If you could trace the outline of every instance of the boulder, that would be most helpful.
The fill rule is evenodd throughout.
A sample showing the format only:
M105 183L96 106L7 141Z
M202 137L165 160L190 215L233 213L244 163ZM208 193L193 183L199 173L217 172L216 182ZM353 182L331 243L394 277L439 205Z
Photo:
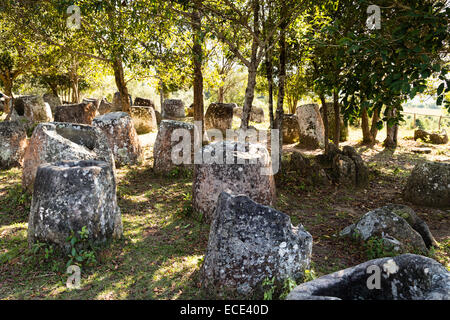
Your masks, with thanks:
M232 129L233 114L233 110L236 105L234 104L216 103L212 103L208 108L205 115L205 130L216 129L221 131L224 138L226 135L226 130Z
M203 163L196 165L196 170L193 185L193 207L196 212L201 214L206 222L211 222L215 211L218 197L222 191L237 195L238 194L247 196L258 203L272 206L275 202L276 192L274 178L272 174L270 159L267 149L263 145L229 141L218 141L203 147Z
M23 159L25 152L27 144L27 136L25 127L19 122L13 121L4 121L0 123L0 169L8 169L12 167L19 166L23 166Z
M96 109L97 114L98 112L98 110L100 106L100 104L102 100L103 99L89 98L85 98L81 101L84 103L93 103Z
M157 130L157 121L155 111L151 106L132 106L131 109L131 115L134 126L138 134L145 134Z
M293 227L289 216L272 208L257 203L242 195L234 196L222 191L217 202L217 207L211 227L207 249L200 276L202 288L211 295L228 298L239 298L243 299L263 297L263 280L275 278L277 286L281 286L285 279L300 279L309 267L312 249L312 237L301 225Z
M102 244L112 239L122 237L122 226L121 213L117 204L115 176L110 164L102 161L84 160L82 161L65 161L43 164L39 166L36 176L28 225L28 239L30 246L36 242L43 242L55 245L67 252L72 248L67 239L72 233L77 234L85 226L88 231L88 240L94 244Z
M106 137L100 129L91 126L67 123L42 123L36 127L25 151L24 160L24 165L22 179L22 185L27 188L31 189L34 182L37 169L39 165L46 163L56 162L64 160L100 160L109 163L115 170L114 158Z
M415 204L441 208L450 207L450 163L446 162L425 162L415 166L410 175L403 193L405 200L409 201Z
M334 104L332 103L327 103L328 123L328 138L334 141L335 122L335 119ZM349 132L348 124L344 121L344 116L340 114L340 142L344 142L348 140L348 136ZM324 107L320 108L320 113L323 121L324 115L323 108ZM342 111L342 107L341 105L341 109Z
M42 97L34 95L28 96L21 96L14 98L14 108L18 116L23 116L29 121L33 123L48 122L53 120L52 112L49 104L45 102Z
M91 102L83 102L79 104L74 104L64 105L56 107L55 116L55 122L62 122L82 124L88 124L88 125L92 124L92 120L94 119L96 115L97 109L95 104Z
M251 113L250 116L250 121L258 123L260 123L264 122L264 111L262 108L256 107L252 107Z
M155 105L153 101L152 100L138 97L136 97L134 101L134 106L142 106L153 107L151 108L155 109Z
M403 205L389 204L389 205L370 211L364 215L355 223L345 228L341 233L342 236L350 236L356 238L361 238L364 242L371 238L387 239L387 247L398 252L403 252L420 251L426 254L427 248L437 244L425 222L420 219L411 208ZM390 244L393 238L395 244L392 248Z
M155 142L154 149L154 163L153 167L155 172L162 173L168 173L178 166L190 168L193 163L194 128L194 125L189 123L172 120L162 120L159 129ZM180 163L174 163L173 158L172 160L173 147L179 144L183 140L181 136L178 140L174 135L174 141L171 141L175 131L182 132L191 137L189 154L182 153L181 158L185 158L186 160L184 164ZM174 150L174 154L180 155Z
M285 175L288 175L290 179L297 179L309 185L315 186L320 185L330 185L330 179L324 169L312 159L303 156L300 152L296 151L290 152L284 152L282 162L282 169Z
M433 144L447 144L449 140L447 134L445 130L443 130L440 132L431 132L431 133L424 130L418 129L414 131L414 140L416 140L420 139L425 142Z
M298 119L300 136L300 146L306 149L312 149L323 148L324 144L324 127L322 119L320 113L318 104L308 104L301 106L297 107L296 115Z
M250 114L250 121L260 123L264 122L264 110L261 108L256 107L252 107ZM233 114L235 117L242 118L243 108L241 107L237 107L237 105L236 105L233 111Z
M48 103L50 107L53 114L55 113L56 109L56 107L62 105L62 101L59 96L55 95L52 93L47 93L43 95L43 98L44 102Z
M398 256L371 260L353 267L342 270L336 272L302 284L293 289L287 296L287 300L413 300L450 300L450 272L437 261L423 256L411 254L404 254ZM376 282L368 277L376 277L376 273L378 269L380 277L379 289L367 286Z
M112 112L113 108L113 104L109 102L104 98L100 101L97 111L97 115L103 115Z
M184 118L185 116L185 107L183 101L178 99L166 99L163 104L161 112L163 120L164 119L169 119Z
M282 134L283 132L283 143L290 144L300 141L299 140L300 133L299 128L298 119L296 115L294 114L284 114L283 117Z
M328 153L316 156L316 162L320 164L328 173L332 180L336 183L343 185L359 187L364 187L368 185L369 179L369 170L362 158L352 146L345 146L341 152L335 145L330 143Z
M114 95L112 104L112 108L111 112L114 112L123 111L123 109L121 100L121 96L120 92L116 92ZM129 93L129 103L131 107L133 105L132 98L132 97Z
M93 126L101 129L107 138L111 149L114 155L115 162L117 166L137 164L143 161L143 153L140 145L139 138L133 124L131 117L126 112L113 112L94 118L93 122Z

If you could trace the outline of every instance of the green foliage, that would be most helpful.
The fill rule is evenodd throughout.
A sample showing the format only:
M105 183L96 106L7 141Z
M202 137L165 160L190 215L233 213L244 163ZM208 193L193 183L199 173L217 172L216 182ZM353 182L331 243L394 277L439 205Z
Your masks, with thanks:
M87 265L93 265L97 263L95 252L92 245L89 240L89 231L84 225L81 231L77 231L78 235L72 231L71 236L67 237L66 241L69 245L70 249L68 255L68 260L65 267L72 265L80 265L78 266Z
M399 254L393 250L392 246L387 245L383 239L381 238L376 237L372 237L368 239L367 240L363 245L365 249L367 257L369 260L374 259L385 257L391 257L395 256Z
M291 291L297 286L297 282L290 278L286 278L281 284L275 277L269 278L268 277L263 280L262 285L264 291L263 296L263 300L273 300L274 298L284 300Z
M187 217L191 216L193 212L192 201L192 194L189 192L185 193L183 193L183 196L182 207L178 212L179 215L183 217Z
M266 300L271 300L273 299L273 295L275 291L276 288L275 283L275 277L271 278L265 278L262 284L263 288L265 288L264 290L264 294L263 299Z

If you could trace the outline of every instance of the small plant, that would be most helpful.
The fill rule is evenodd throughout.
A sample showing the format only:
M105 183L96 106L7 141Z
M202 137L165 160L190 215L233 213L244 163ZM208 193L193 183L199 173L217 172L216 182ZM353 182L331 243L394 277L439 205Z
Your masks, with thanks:
M313 269L307 269L306 271L305 269L304 275L303 282L306 282L314 280L318 277Z
M93 265L97 262L96 260L95 251L92 249L90 250L85 248L92 248L92 245L89 242L89 231L84 225L81 231L78 231L78 236L72 231L71 235L65 240L70 244L70 248L68 256L69 260L67 262L66 267L74 264L77 265Z
M192 202L192 194L189 192L185 193L183 193L183 205L181 209L178 212L179 215L185 217L192 215L193 211Z
M366 248L366 253L367 257L369 260L374 259L391 256L395 256L398 255L396 254L391 246L386 245L384 239L376 237L370 237L364 244L365 250Z
M290 278L286 278L283 285L282 293L281 293L279 298L282 300L284 300L287 296L297 285L296 281Z
M273 299L273 295L275 291L275 277L274 277L271 279L267 278L262 282L263 288L269 287L268 288L264 290L264 295L263 299L266 300L271 300Z
M280 291L280 284L278 280L277 282L275 277L271 278L267 278L263 281L262 285L264 289L264 300L273 300L275 296L279 299L284 300L286 297L297 285L296 281L291 278L287 278L284 280Z

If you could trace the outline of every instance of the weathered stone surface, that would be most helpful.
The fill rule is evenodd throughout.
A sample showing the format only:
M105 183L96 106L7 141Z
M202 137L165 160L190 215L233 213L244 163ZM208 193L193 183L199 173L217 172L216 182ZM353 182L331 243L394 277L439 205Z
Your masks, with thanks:
M282 134L283 132L283 143L290 144L300 141L299 140L300 133L299 128L298 119L296 115L294 114L284 114L283 117Z
M245 195L257 202L266 205L273 205L276 197L276 192L270 159L266 148L262 145L228 141L218 141L203 147L203 163L196 166L196 170L193 185L193 207L195 211L201 214L206 222L211 222L215 211L218 197L221 192L227 192L231 194L238 194Z
M447 144L449 140L447 134L445 130L443 130L440 132L431 132L431 133L424 130L418 129L414 131L414 140L422 139L424 142L428 142L432 144Z
M390 258L384 258L371 260L353 267L342 270L299 285L289 293L286 300L333 300L337 299L348 300L450 300L450 272L437 261L420 255L405 254ZM368 278L374 274L373 266L377 267L380 271L380 289L369 289L367 282L373 283Z
M157 125L157 121L155 111L151 106L132 106L131 109L131 115L133 122L135 128L138 134L145 134L157 130L158 126Z
M35 95L31 95L27 96L21 96L14 98L13 104L18 116L23 116L29 121L33 123L46 122L53 120L52 112L50 107L48 103L44 102L43 98ZM11 120L15 120L12 117Z
M345 228L341 233L342 236L360 237L364 242L373 237L381 239L387 238L389 240L393 239L398 241L398 245L394 245L393 249L398 252L409 252L415 250L427 253L427 248L436 243L428 227L415 213L411 208L401 205L391 204L368 212L364 215L355 223Z
M126 112L114 112L94 118L93 122L93 126L100 128L104 133L108 139L109 145L114 155L115 162L117 166L127 165L140 163L143 159L143 155L138 136L131 117Z
M121 96L120 92L116 92L114 95L112 104L112 108L111 112L116 112L123 111L122 103L121 100ZM129 93L129 103L131 107L133 104L132 97Z
M85 98L81 101L84 103L90 103L94 104L94 105L96 109L96 113L98 113L98 112L102 99L90 98Z
M328 135L329 139L334 140L335 123L335 119L334 104L332 103L327 103L328 123ZM349 132L348 124L346 124L344 120L344 117L341 113L340 118L340 142L344 142L347 141ZM320 108L320 113L323 121L324 116L323 109L324 108ZM341 105L341 109L342 111L342 107Z
M166 99L163 104L162 108L161 113L163 119L169 119L184 118L185 116L185 107L183 101L178 99Z
M26 129L20 122L4 121L0 123L0 169L6 169L17 166L23 166L23 159L25 152L27 144L27 140Z
M249 120L253 122L261 123L264 122L264 111L262 108L256 107L252 107ZM235 117L242 118L243 109L242 107L238 107L236 106L233 111L233 113Z
M226 130L227 130L232 128L233 114L233 109L237 104L213 103L208 107L205 116L205 130L216 129L221 131L225 138Z
M324 127L322 119L319 110L319 106L316 104L307 104L309 105L298 106L296 114L298 119L300 135L300 145L304 148L308 149L312 149L323 148L324 144Z
M408 179L404 192L404 199L416 204L434 207L450 207L450 163L446 162L428 162L416 165Z
M113 104L107 101L106 98L103 98L100 102L97 111L97 115L103 115L112 112L113 108Z
M211 226L207 250L201 272L201 284L206 291L215 296L239 298L263 298L262 282L267 278L275 278L278 285L288 278L297 280L303 276L304 270L309 267L312 249L312 236L300 225L296 227L292 226L289 216L272 208L261 205L242 195L235 196L222 192L218 199L216 212Z
M48 103L50 107L53 114L55 113L56 109L56 107L61 105L63 104L62 101L59 96L55 95L51 93L47 93L43 95L43 98L44 102Z
M64 250L70 250L70 243L66 240L72 231L76 234L85 226L89 232L89 239L95 244L101 244L111 239L122 235L122 223L120 210L117 204L115 176L111 167L108 163L101 161L86 160L82 161L65 161L46 164L42 164L37 171L28 226L28 240L30 245L38 241L53 244Z
M138 97L136 97L134 101L134 106L142 106L153 107L151 108L155 109L155 105L153 101L152 100Z
M180 131L185 130L190 134L191 142L191 149L188 155L183 153L181 158L186 157L187 161L191 164L193 163L194 128L194 124L171 120L162 120L159 129L154 147L154 171L160 173L168 173L176 167L181 166L185 166L189 167L192 165L186 164L177 164L172 161L172 148L180 143L183 138L176 139L172 142L172 136L176 130Z
M27 188L31 188L33 185L37 169L39 165L46 163L56 162L64 160L100 160L109 163L115 170L114 158L106 137L100 129L91 126L85 125L66 123L43 123L38 125L35 129L25 152L23 173L22 180L22 185Z
M88 124L88 125L92 124L92 120L94 119L96 115L97 109L94 103L90 102L83 102L79 104L73 104L58 106L56 107L55 116L55 122L62 122L82 124Z
M284 152L282 162L282 169L286 175L288 175L295 179L301 180L301 182L305 182L309 185L317 186L318 185L329 185L331 181L326 172L321 166L312 159L305 157L300 153L296 151L291 152Z
M252 107L251 113L250 116L250 121L257 122L255 123L260 123L264 122L264 111L262 108L258 107Z
M316 158L317 163L321 165L327 172L334 182L340 184L350 186L363 187L367 185L369 181L369 171L363 160L353 147L345 145L342 151L338 149L335 145L330 143L329 146L329 150L327 154L318 155Z

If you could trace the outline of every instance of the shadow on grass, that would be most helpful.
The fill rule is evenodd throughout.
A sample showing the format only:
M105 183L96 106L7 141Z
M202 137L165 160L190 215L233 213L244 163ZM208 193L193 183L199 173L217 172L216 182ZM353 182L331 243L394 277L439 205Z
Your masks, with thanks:
M182 298L186 299L203 298L198 288L198 273L206 246L210 227L203 224L182 210L185 204L184 195L191 191L192 180L184 177L168 177L155 174L149 166L137 168L127 168L118 172L118 201L123 213L124 236L122 240L113 242L109 248L104 248L97 253L98 265L83 270L81 290L65 290L65 281L67 277L63 271L65 261L61 261L61 270L57 273L51 272L49 264L25 262L19 258L26 254L26 230L14 235L14 239L8 236L2 239L4 251L19 250L16 255L0 266L0 297L8 299L111 299L171 299ZM5 227L14 222L10 219L4 223Z

